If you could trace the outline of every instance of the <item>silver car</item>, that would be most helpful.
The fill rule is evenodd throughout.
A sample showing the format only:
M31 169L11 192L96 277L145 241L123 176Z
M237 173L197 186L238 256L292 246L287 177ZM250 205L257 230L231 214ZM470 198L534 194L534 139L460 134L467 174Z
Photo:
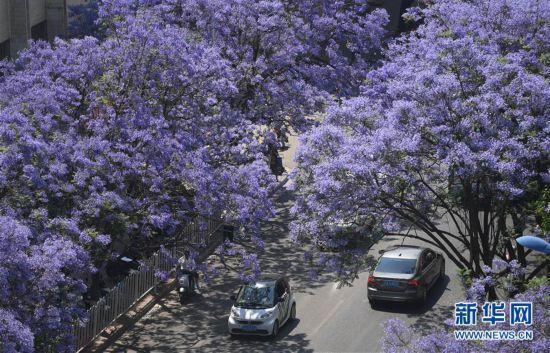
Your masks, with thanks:
M378 300L407 302L408 301L416 301L423 304L426 300L427 294L430 288L435 284L438 279L444 278L445 272L445 263L443 255L428 248L413 246L397 246L384 251L371 275L369 276L367 289L368 299L371 305L375 305Z
M230 297L234 301L228 321L228 327L230 335L242 335L240 334L252 335L277 336L280 327L284 325L288 320L294 320L296 316L296 303L288 280L284 277L269 277L241 286L236 296Z

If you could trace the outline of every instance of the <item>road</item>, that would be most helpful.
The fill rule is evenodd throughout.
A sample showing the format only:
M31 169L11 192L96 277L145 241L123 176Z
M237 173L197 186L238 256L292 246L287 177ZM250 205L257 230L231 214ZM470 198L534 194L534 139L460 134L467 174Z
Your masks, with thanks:
M283 188L278 195L276 217L264 225L263 230L266 246L265 251L259 255L263 271L271 273L283 273L289 276L297 301L297 320L284 326L276 339L254 337L233 339L228 336L226 324L231 305L230 296L238 287L239 281L235 275L227 272L217 264L222 273L208 286L204 286L200 294L192 298L184 305L178 304L176 292L172 292L158 304L115 343L108 348L107 352L321 352L380 352L379 340L383 335L382 323L391 318L397 317L414 326L417 332L442 325L445 319L452 317L453 304L464 297L457 274L457 267L447 259L446 266L446 277L435 286L430 293L425 307L403 304L387 304L372 310L366 298L366 281L368 274L364 271L351 287L337 288L330 274L324 275L314 280L308 277L308 266L303 260L303 249L295 246L288 240L288 225L291 219L289 211L293 201L294 193ZM370 251L373 256L378 257L378 250L400 243L402 239L393 237L380 240ZM406 240L406 244L420 244L416 241Z

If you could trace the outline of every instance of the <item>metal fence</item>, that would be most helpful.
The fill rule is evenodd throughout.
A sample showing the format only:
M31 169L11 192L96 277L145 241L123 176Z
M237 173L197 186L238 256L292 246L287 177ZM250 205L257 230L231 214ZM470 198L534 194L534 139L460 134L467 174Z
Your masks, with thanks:
M211 219L206 221L196 221L187 225L181 233L180 240L174 247L156 253L144 262L138 269L130 274L88 310L88 320L82 325L75 326L75 335L77 351L86 346L117 319L126 313L133 305L157 286L161 282L154 274L158 271L174 271L174 259L182 256L185 244L208 245L201 250L204 253L212 250L209 246L215 239L216 233L222 225L221 221Z

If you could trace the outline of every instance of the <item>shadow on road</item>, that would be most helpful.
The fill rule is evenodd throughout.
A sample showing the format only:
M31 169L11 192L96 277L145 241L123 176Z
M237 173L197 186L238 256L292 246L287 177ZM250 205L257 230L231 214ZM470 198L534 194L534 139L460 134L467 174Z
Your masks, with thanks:
M302 347L308 347L308 341L304 334L293 334L293 330L298 326L299 320L288 322L282 327L276 339L265 337L246 336L235 338L230 337L227 331L227 318L231 303L225 295L219 294L214 294L209 290L208 298L198 295L191 298L183 305L177 303L177 296L174 292L166 298L131 331L127 333L123 339L112 345L108 351L113 352L242 352L313 352Z
M274 218L264 224L262 231L266 246L264 251L260 255L261 268L263 272L285 275L290 279L293 290L302 293L313 294L317 288L324 286L327 283L335 281L335 276L329 273L323 274L314 279L310 278L309 273L310 268L308 263L304 262L304 255L305 249L295 245L288 241L289 225L293 219L290 210L294 202L294 194L289 192L283 192L277 200L278 207L277 212Z
M298 326L300 319L296 319L288 322L280 329L279 335L275 338L256 336L237 336L229 338L230 341L239 344L235 351L257 351L253 347L257 347L258 351L267 352L298 352L311 353L315 352L311 349L306 348L308 340L306 340L304 334L299 334L290 336L291 332Z
M299 352L312 353L315 346L332 347L334 341L340 342L339 337L331 336L332 331L323 331L327 327L337 327L343 316L336 309L330 320L315 322L305 316L282 327L279 336L275 339L251 336L231 338L227 331L227 322L232 302L229 297L242 285L238 275L228 270L218 262L214 265L220 273L212 278L212 283L201 288L203 294L193 296L182 305L178 301L177 293L173 291L107 350L109 352L211 352L215 353L230 352ZM277 200L276 216L261 227L266 249L258 254L262 272L289 276L294 291L304 298L319 298L321 292L336 299L336 288L323 291L323 287L335 281L334 274L322 274L313 280L308 274L311 266L304 260L304 249L288 241L289 224L292 219L290 209L294 201L294 194L283 190ZM422 307L414 304L382 303L375 309L380 313L374 313L367 307L362 308L341 306L346 310L365 314L365 317L356 317L357 334L350 341L361 343L363 349L378 350L377 343L372 343L373 337L377 340L383 333L378 324L392 317L406 316L417 331L425 332L434 327L440 327L444 320L452 316L452 307L442 305L441 301L454 302L449 295L451 278L447 276L437 282L429 293L426 305ZM366 278L361 282L353 282L359 288L355 291L344 289L341 293L353 294L357 302L366 303ZM395 236L381 239L382 243L398 240ZM369 321L373 324L367 327L372 331L359 333ZM331 301L318 300L319 304ZM310 316L315 314L310 307ZM378 253L373 253L374 258L378 257ZM329 305L319 310L327 309ZM358 290L363 294L357 295Z
M217 263L218 275L213 278L211 283L202 287L202 294L190 297L183 305L179 303L177 294L173 291L165 298L119 340L106 351L113 352L266 352L314 352L305 348L309 346L309 341L305 334L292 332L299 324L299 320L289 322L282 327L276 339L253 336L233 338L228 335L227 322L232 304L230 297L240 286L241 282L236 274L224 268L221 264ZM303 250L288 241L288 226L293 198L290 192L282 192L277 201L277 212L274 218L261 227L266 246L264 251L259 253L262 272L287 275L290 279L294 291L308 292L333 280L332 276L326 275L314 280L308 276L308 266L303 259Z

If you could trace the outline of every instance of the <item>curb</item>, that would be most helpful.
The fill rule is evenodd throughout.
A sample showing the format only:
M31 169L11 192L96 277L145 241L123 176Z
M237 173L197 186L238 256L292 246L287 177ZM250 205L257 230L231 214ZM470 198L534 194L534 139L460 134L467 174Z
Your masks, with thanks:
M153 291L145 296L139 301L134 304L127 313L120 317L110 326L105 329L92 341L86 346L77 351L81 353L88 353L103 352L124 334L127 330L141 319L164 297L172 290L176 283L176 279L174 278L165 283L161 284L156 288L161 287L160 292L157 288L157 295Z
M170 293L176 286L177 282L177 278L172 278L166 282L157 285L157 290L153 290L138 301L129 309L127 313L115 320L112 325L106 328L92 341L86 346L77 351L79 353L90 353L103 352L116 341L126 332L146 315L150 310ZM209 251L198 257L199 261L203 261L207 259L213 251L221 242L221 237L208 246Z

